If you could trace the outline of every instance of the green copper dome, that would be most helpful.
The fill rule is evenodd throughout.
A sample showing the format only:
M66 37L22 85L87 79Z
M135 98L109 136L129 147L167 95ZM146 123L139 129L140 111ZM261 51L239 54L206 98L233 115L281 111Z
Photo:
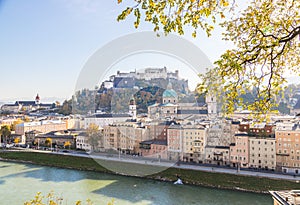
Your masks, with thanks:
M171 97L176 98L177 98L177 93L172 89L166 89L163 93L163 97L166 98L171 98L169 97L173 98Z

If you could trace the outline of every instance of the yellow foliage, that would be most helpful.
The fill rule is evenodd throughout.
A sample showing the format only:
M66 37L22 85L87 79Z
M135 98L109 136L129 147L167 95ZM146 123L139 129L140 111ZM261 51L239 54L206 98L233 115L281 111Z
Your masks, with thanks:
M264 0L259 0L251 1L246 9L238 15L234 15L234 8L237 3L233 0L189 0L179 1L171 0L165 1L143 0L133 0L136 4L132 7L128 7L118 16L118 20L124 20L131 12L134 7L136 20L134 26L137 28L140 22L141 14L143 12L146 21L153 24L155 31L163 30L167 34L173 32L184 35L184 24L193 28L192 36L196 37L199 28L205 31L210 37L217 16L224 20L220 24L225 30L223 36L223 40L232 41L236 47L223 53L215 63L215 68L201 76L202 80L200 83L199 92L202 92L202 85L213 94L222 98L223 111L228 114L234 111L236 106L241 106L256 113L267 113L273 107L277 105L276 97L282 90L286 81L285 75L287 70L291 71L292 75L296 76L300 74L299 66L300 62L300 11L300 0L276 0L272 1ZM245 93L249 88L254 89L258 92L254 102L246 104L239 100L241 94ZM224 13L225 13L231 18L226 19Z
M64 144L64 147L70 147L71 146L71 142L70 141L66 141Z
M46 138L45 143L46 145L50 146L52 143L52 139L50 138Z
M18 137L14 139L14 143L16 143L16 144L20 142L20 138Z
M51 192L46 195L48 196L43 196L40 191L33 197L35 198L29 201L24 203L24 205L55 205L64 204L63 202L63 198L57 197L54 193L52 190ZM87 199L85 205L93 205L93 202L89 199ZM83 201L77 201L76 200L75 205L83 205L82 202ZM113 198L111 202L108 202L108 205L113 205L114 203L114 201Z

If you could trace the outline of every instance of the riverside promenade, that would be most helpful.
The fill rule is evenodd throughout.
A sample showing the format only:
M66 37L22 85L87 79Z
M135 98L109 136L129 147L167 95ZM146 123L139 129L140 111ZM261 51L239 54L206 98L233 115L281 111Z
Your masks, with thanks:
M167 168L172 167L181 169L196 170L208 172L223 173L238 175L260 177L294 181L300 184L300 176L280 173L278 172L265 172L246 170L241 170L230 168L214 166L205 165L201 164L190 164L173 162L165 160L154 159L137 156L125 155L118 154L96 153L87 153L72 151L60 152L46 151L42 150L26 149L22 149L18 150L5 150L8 151L19 151L36 152L54 154L82 157L91 158L97 160L114 161L119 162L140 164L143 165L158 166L163 169L163 167Z
M68 153L62 152L41 151L39 150L31 150L29 151L41 152L45 152L49 153L84 157L102 160L132 163L147 165L158 166L167 168L172 167L182 169L196 170L208 172L224 173L237 175L250 176L278 179L286 180L295 181L300 184L300 176L293 175L276 172L265 172L246 170L241 170L230 168L203 165L199 164L193 164L195 165L189 164L172 162L164 160L152 159L141 157L135 157L128 155L107 154L105 153L94 153L86 154L88 153L66 152Z

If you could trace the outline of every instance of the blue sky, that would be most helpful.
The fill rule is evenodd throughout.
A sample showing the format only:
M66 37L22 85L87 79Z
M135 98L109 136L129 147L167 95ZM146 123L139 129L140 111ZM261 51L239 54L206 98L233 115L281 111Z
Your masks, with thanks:
M143 22L141 26L137 31L133 26L133 22L130 18L124 22L117 22L116 17L126 5L118 5L116 0L30 0L23 1L16 0L0 0L0 24L1 28L0 37L0 67L1 71L0 90L0 102L18 99L23 100L33 99L38 92L42 101L50 97L62 99L69 99L73 93L77 78L81 70L85 63L92 54L104 45L113 40L123 35L141 31L147 31L152 30L152 25ZM218 29L214 32L213 37L207 38L203 32L194 40L188 33L183 37L193 42L205 53L212 62L226 49L230 47L228 43L221 41L220 30ZM150 66L156 66L161 63L156 62L156 64L152 65L145 63L145 67ZM161 62L162 67L166 62ZM142 58L137 57L137 60ZM129 67L123 69L129 69Z

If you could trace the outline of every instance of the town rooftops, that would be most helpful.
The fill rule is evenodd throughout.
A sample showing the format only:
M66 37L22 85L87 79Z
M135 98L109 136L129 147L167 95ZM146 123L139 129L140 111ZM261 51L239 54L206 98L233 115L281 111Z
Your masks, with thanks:
M34 105L36 105L36 102L34 101L17 101L16 100L15 105L19 105L19 104L27 106Z
M204 130L205 128L205 126L201 125L194 125L190 124L190 126L188 123L187 125L183 125L182 128L186 130L187 129L199 129Z
M149 145L153 144L160 145L167 145L167 141L165 140L146 140L148 141L144 141L139 144L145 144Z
M176 121L172 120L170 121L165 121L159 122L159 124L158 125L162 126L166 125L165 126L175 125L178 124Z
M256 128L261 129L265 128L266 124L267 123L254 123L256 124L252 124L251 123L250 128Z
M201 114L208 114L208 110L207 109L203 110L195 110L192 109L188 110L179 110L178 109L177 114L186 114L184 115L189 114L189 115L196 114L194 115Z
M206 145L205 148L209 148L222 149L230 149L230 147L228 146L216 146Z
M164 107L177 107L178 105L171 103L164 103L166 104L162 104L159 106Z
M281 191L270 191L270 193L275 201L279 204L282 205L300 205L300 190L285 190Z
M250 135L246 133L238 133L234 135L240 137L246 137Z
M114 118L121 117L128 118L132 116L128 114L121 114L123 113L119 114L112 114L107 113L103 114L96 114L86 117L87 118Z
M241 124L241 122L239 121L232 121L231 124Z
M44 120L40 121L26 122L25 122L15 125L18 127L36 126L44 125L55 124L65 124L67 123L61 120Z
M36 137L41 138L58 138L69 139L73 139L76 137L73 135L55 135L49 134L51 135L47 134L43 134L45 135L39 135Z
M24 132L27 134L39 134L43 133L43 132L35 130L31 130L31 131Z
M182 126L179 124L172 124L167 128L170 129L182 129Z

